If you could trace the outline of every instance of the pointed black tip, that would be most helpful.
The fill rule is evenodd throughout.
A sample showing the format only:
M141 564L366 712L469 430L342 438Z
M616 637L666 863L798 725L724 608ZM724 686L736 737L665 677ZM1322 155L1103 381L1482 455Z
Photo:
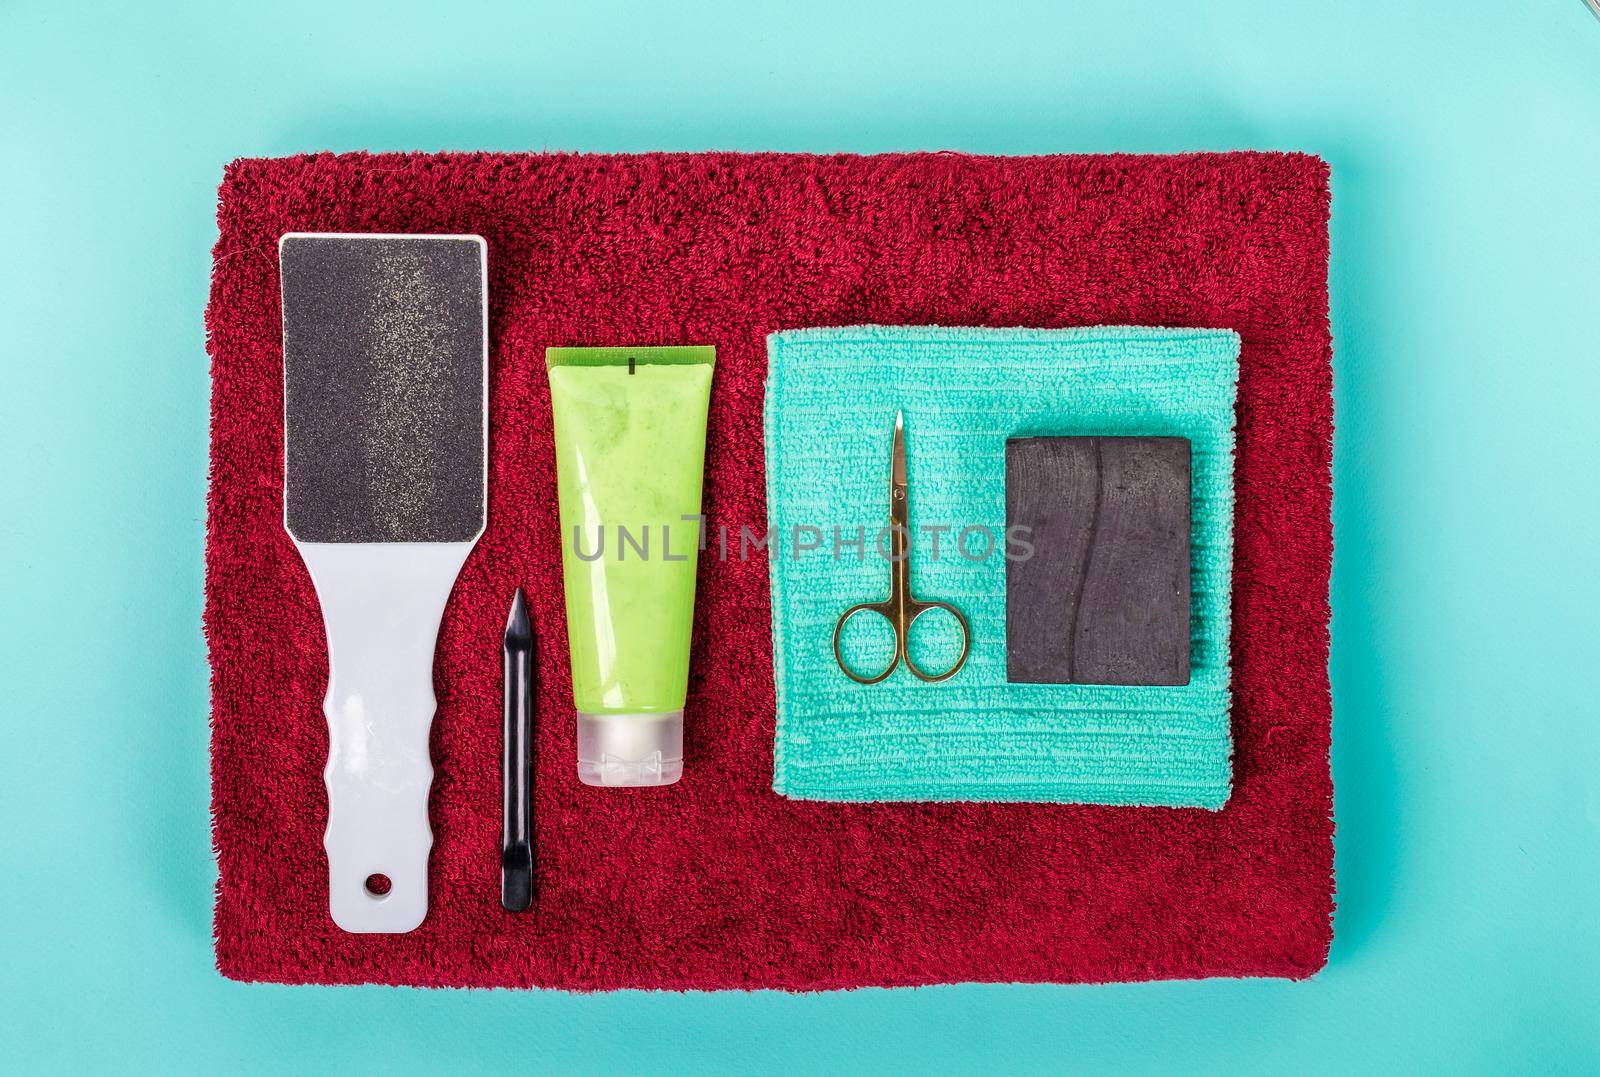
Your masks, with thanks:
M523 590L519 586L515 593L505 632L505 640L519 642L532 643L532 630Z

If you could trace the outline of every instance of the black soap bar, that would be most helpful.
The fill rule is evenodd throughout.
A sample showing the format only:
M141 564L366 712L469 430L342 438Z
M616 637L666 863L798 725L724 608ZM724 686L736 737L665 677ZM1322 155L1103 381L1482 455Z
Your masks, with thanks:
M1190 548L1191 448L1188 439L1165 437L1040 437L1009 440L1006 452L1007 526L1031 530L1032 557L1007 561L1007 676L1013 682L1127 685L1184 685L1190 680Z

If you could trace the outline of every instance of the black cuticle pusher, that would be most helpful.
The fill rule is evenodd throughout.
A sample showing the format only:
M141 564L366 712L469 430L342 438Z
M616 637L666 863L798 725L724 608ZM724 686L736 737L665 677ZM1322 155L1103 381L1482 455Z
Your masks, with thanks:
M515 594L503 639L504 709L503 772L504 809L501 865L502 907L513 912L525 911L532 903L533 855L531 827L533 760L532 696L533 692L533 634L523 591L519 587Z

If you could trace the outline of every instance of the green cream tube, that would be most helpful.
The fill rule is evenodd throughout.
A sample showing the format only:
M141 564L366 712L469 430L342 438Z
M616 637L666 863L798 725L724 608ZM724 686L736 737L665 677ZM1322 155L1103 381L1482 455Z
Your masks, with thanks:
M668 785L682 776L683 730L698 554L707 413L714 362L713 347L658 347L654 348L550 348L546 355L553 414L565 597L577 731L578 772L583 784L602 786Z

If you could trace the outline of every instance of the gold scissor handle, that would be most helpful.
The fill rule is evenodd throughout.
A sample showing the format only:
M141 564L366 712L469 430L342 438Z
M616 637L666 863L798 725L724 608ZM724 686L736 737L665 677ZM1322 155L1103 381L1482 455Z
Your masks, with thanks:
M954 676L964 665L970 649L970 633L966 619L953 605L941 601L923 602L912 599L902 604L892 599L886 602L861 603L847 609L838 620L833 638L833 649L838 666L851 680L864 685L876 684L886 679L902 660L913 675L926 682L936 683ZM919 667L910 655L909 633L916 620L928 612L936 610L946 612L954 618L961 632L961 650L953 664L943 672L931 673ZM876 675L865 675L851 668L842 652L841 641L845 626L855 615L869 613L882 618L889 626L894 638L894 647L888 664Z
M917 678L930 683L943 681L955 675L962 667L967 659L970 647L970 633L966 619L954 605L941 601L923 602L911 598L906 607L907 620L897 634L899 656L903 657L907 667ZM953 664L942 673L932 674L919 667L912 658L909 643L909 635L912 627L921 616L935 610L949 613L955 620L961 632L961 650Z
M851 680L864 685L876 684L886 679L898 665L904 653L903 641L895 621L895 608L890 602L870 602L855 605L846 610L838 620L833 637L833 649L838 666ZM841 639L846 624L855 616L863 613L870 613L880 617L889 624L891 631L895 633L895 644L889 663L882 671L872 676L864 676L851 668L842 652Z

